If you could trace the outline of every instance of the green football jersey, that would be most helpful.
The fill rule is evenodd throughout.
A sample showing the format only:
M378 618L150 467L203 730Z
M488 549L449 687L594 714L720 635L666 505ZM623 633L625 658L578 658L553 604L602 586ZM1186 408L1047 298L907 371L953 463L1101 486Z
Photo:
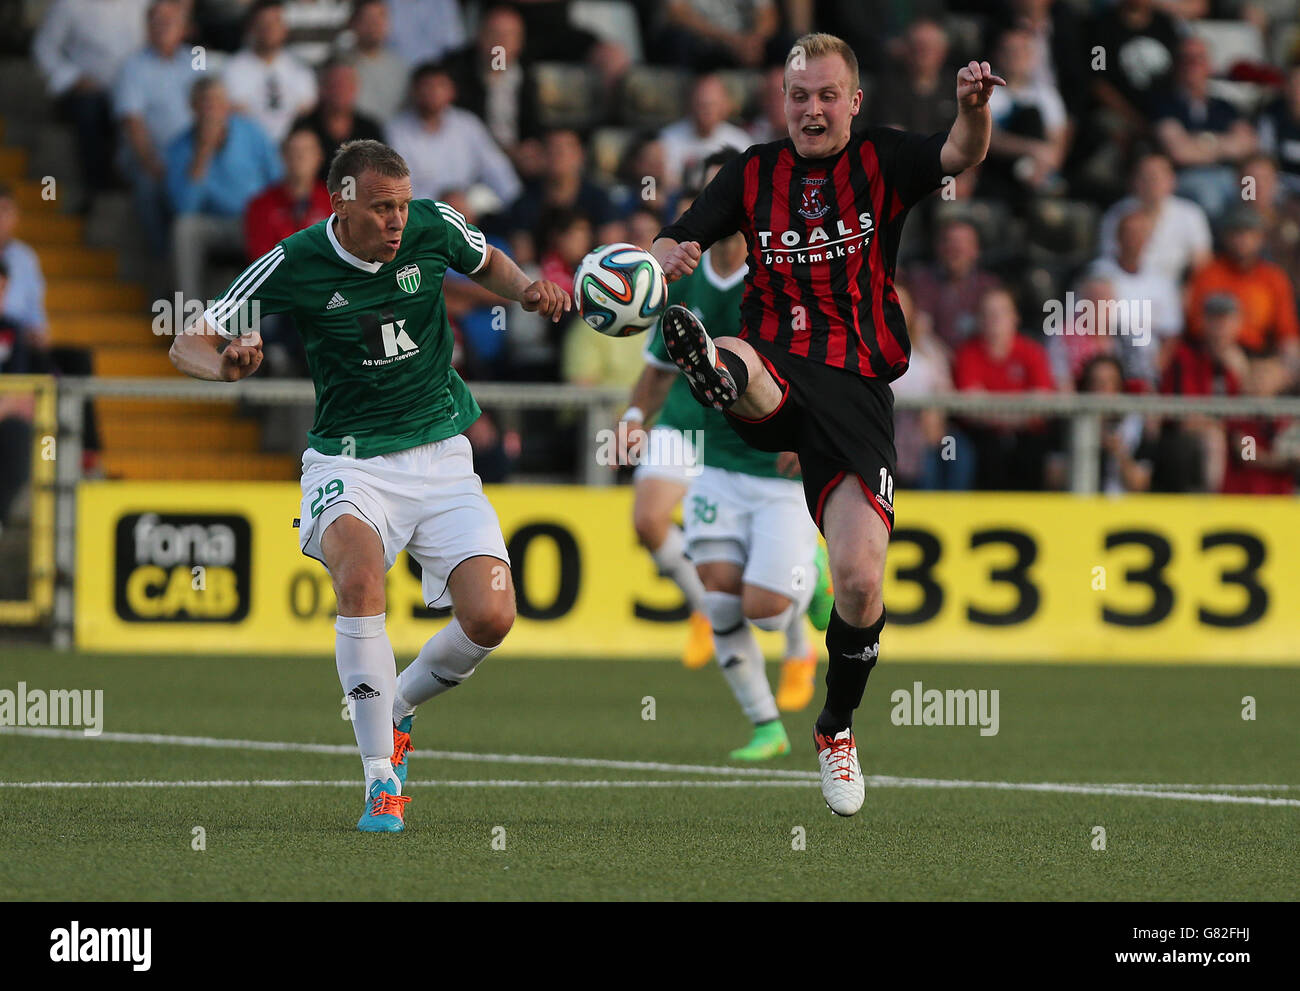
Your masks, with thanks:
M751 448L729 426L723 413L700 405L691 394L686 380L679 376L672 386L655 424L683 431L703 430L703 441L700 462L708 466L763 477L782 477L776 467L777 455ZM670 285L669 302L685 306L699 317L711 337L736 336L740 328L740 307L746 270L743 266L726 279L716 275L707 251L695 271ZM668 356L660 330L657 325L651 333L644 356L651 365L675 372L679 371Z
M262 315L289 314L301 335L316 394L315 419L307 437L312 448L324 454L349 454L360 459L412 448L460 434L480 415L480 408L451 364L453 341L441 289L446 268L473 275L487 262L488 248L482 233L451 206L435 200L412 200L400 248L392 262L367 262L352 255L340 245L331 217L286 238L247 268L204 313L222 335L234 338Z

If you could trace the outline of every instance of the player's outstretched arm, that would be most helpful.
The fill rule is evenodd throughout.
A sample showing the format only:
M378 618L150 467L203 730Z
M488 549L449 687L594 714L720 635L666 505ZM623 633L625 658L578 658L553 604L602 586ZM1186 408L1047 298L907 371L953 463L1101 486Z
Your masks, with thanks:
M205 318L201 318L176 337L169 352L170 359L177 369L190 377L214 381L237 381L253 374L262 363L262 340L256 330L221 349L222 338Z
M520 303L526 311L540 313L555 322L572 309L572 299L560 285L547 280L531 280L507 254L489 245L488 260L479 271L469 276L474 281L500 296Z
M983 161L988 152L992 128L991 115L987 103L996 86L1006 86L1006 80L992 73L989 62L972 61L958 71L957 90L958 114L941 151L941 164L945 174L954 175Z

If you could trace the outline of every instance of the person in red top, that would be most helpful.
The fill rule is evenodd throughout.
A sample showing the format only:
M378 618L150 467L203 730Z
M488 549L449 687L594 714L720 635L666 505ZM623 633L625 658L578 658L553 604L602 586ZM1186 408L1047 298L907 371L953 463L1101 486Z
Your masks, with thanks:
M1260 355L1277 354L1283 357L1293 373L1300 364L1300 321L1297 317L1296 301L1290 280L1283 269L1262 257L1266 237L1263 216L1252 206L1240 205L1229 212L1222 225L1223 250L1191 277L1188 286L1188 335L1195 338L1202 334L1201 310L1207 298L1216 293L1228 293L1236 297L1241 311L1238 342L1247 352Z
M245 210L245 247L249 260L260 258L285 238L332 215L328 190L318 174L324 159L319 137L307 126L293 128L282 142L281 150L285 168L284 179L266 189L251 200Z
M1228 293L1214 293L1202 302L1197 316L1203 333L1196 339L1182 339L1175 349L1161 381L1161 393L1192 396L1235 396L1242 392L1242 384L1249 372L1249 361L1238 343L1242 318L1241 305L1236 297ZM1226 454L1224 426L1218 419L1191 413L1178 420L1167 420L1162 428L1161 445L1177 460L1185 460L1185 449L1193 449L1200 462L1199 471L1186 473L1189 486L1213 492L1220 489L1224 475Z
M951 177L982 162L988 151L992 122L987 100L1004 83L986 62L971 61L956 72L956 119L949 130L928 136L881 127L851 130L863 100L856 54L843 39L817 32L798 38L787 56L784 75L786 138L752 146L718 172L682 216L662 231L650 249L671 281L693 272L706 248L737 231L746 237L748 260L739 336L714 339L689 309L672 304L660 321L665 347L701 404L726 411L731 429L756 450L798 453L807 508L826 538L835 599L826 640L829 656L826 703L813 726L824 800L836 815L854 815L865 798L852 721L879 653L879 637L886 621L882 592L886 551L893 522L895 460L892 382L906 371L910 349L905 322L893 283L899 240L909 209Z
M1019 332L1019 315L1012 295L1002 288L987 292L980 302L978 332L958 350L954 365L954 383L957 391L981 391L999 393L1053 392L1055 385L1046 348ZM982 490L1037 490L1043 488L1043 472L1048 446L1047 426L1041 418L997 414L964 418L965 428L976 450L975 487Z

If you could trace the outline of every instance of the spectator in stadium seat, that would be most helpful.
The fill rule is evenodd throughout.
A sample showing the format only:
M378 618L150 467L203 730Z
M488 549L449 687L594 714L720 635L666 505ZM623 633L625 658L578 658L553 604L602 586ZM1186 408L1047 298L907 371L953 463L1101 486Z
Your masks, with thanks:
M659 35L657 48L677 64L697 69L728 67L756 68L772 58L768 48L777 33L780 19L773 0L751 0L741 3L712 0L667 0L662 9L664 25ZM785 51L778 55L783 59Z
M1281 268L1262 258L1265 236L1262 216L1253 206L1239 205L1226 214L1221 225L1222 251L1190 278L1187 292L1188 332L1193 338L1205 333L1200 312L1207 298L1217 293L1228 293L1236 299L1241 309L1237 343L1249 353L1262 356L1275 354L1283 357L1293 374L1300 365L1300 321L1297 317L1295 296L1288 278Z
M649 207L663 216L670 203L666 156L663 144L654 134L645 134L631 141L619 164L616 185L610 194L619 214L626 214L642 206Z
M1220 491L1227 494L1294 495L1296 488L1296 475L1300 467L1300 423L1289 417L1228 418L1223 425L1225 440L1225 467ZM1281 361L1271 358L1251 360L1244 385L1245 393L1260 398L1274 397L1287 390L1292 375Z
M320 175L320 165L324 157L319 137L310 126L295 126L280 144L284 177L249 201L244 211L245 252L249 262L259 258L286 237L330 216L332 212L329 194Z
M1076 307L1063 313L1063 324L1056 328L1046 327L1046 348L1058 390L1065 392L1074 391L1084 369L1091 360L1104 356L1118 360L1122 345L1120 336L1122 319L1116 307L1117 293L1111 280L1100 274L1087 274L1072 288Z
M907 28L903 40L903 55L891 61L889 67L877 76L872 92L870 114L860 114L853 124L858 128L881 125L927 134L949 129L956 114L957 106L950 82L951 75L948 64L949 38L939 21L924 17L915 19ZM782 137L786 132L785 120L782 116Z
M538 137L540 130L537 102L537 84L529 67L525 45L524 21L518 11L511 7L495 6L484 14L472 44L448 57L447 64L456 83L458 105L480 117L497 143L513 158L520 141Z
M327 175L329 164L340 145L347 141L368 139L383 141L384 133L381 123L358 111L356 105L359 89L359 78L355 65L346 56L335 56L324 63L320 70L319 101L312 112L298 118L291 129L310 128L317 136L323 153L319 179L324 181Z
M1296 62L1288 70L1284 92L1268 105L1260 115L1257 124L1261 149L1274 157L1278 164L1283 185L1291 194L1300 195L1300 62Z
M190 89L194 124L171 141L166 152L168 191L174 216L172 239L177 289L188 299L204 299L204 278L208 256L216 252L243 257L243 214L249 200L282 176L282 164L274 146L256 122L233 112L223 83L214 75L204 75Z
M73 126L84 198L77 208L84 212L94 196L112 187L115 137L110 90L126 60L143 45L147 0L57 0L48 7L33 40L32 52L60 118Z
M1155 439L1149 435L1145 417L1137 412L1103 417L1101 421L1101 443L1098 492L1110 495L1148 491L1151 487L1154 463L1157 455ZM1091 394L1120 395L1125 392L1125 374L1118 359L1109 355L1099 355L1090 360L1078 375L1077 392Z
M13 505L27 483L31 468L31 421L35 403L30 396L0 392L0 464L5 468L0 474L0 534L6 524ZM28 355L27 336L21 326L0 313L0 374L27 374L32 371ZM8 267L0 257L0 300L7 291Z
M456 0L387 0L389 18L392 28L389 42L395 51L408 65L415 66L426 62L439 60L452 52L464 47L468 40L461 3Z
M1142 261L1154 230L1154 218L1140 209L1134 209L1120 219L1117 228L1118 255L1114 258L1100 258L1089 267L1089 274L1107 279L1111 285L1115 299L1134 305L1150 304L1150 336L1145 344L1137 343L1141 338L1130 336L1124 338L1120 349L1126 377L1140 379L1149 386L1154 386L1169 356L1172 344L1183 331L1184 319L1181 291L1177 283L1158 269L1142 267Z
M986 293L979 307L979 331L958 350L954 364L954 382L958 391L1000 393L1051 392L1055 389L1047 353L1043 346L1020 333L1017 307L1010 293L1002 288ZM991 413L963 417L963 424L975 450L975 488L982 490L1041 490L1048 445L1047 424L1039 417Z
M1161 382L1161 393L1192 396L1238 396L1249 373L1249 359L1238 343L1243 313L1238 300L1230 293L1215 293L1200 301L1197 316L1203 333L1197 338L1185 337L1176 347ZM1219 491L1224 475L1226 455L1223 423L1217 419L1199 414L1190 414L1179 418L1167 418L1163 424L1160 437L1161 450L1155 488L1162 491Z
M1253 185L1254 203L1263 221L1266 234L1264 254L1267 259L1279 265L1287 274L1295 291L1300 294L1300 193L1290 193L1280 185L1278 166L1268 154L1256 153L1242 163L1240 182L1244 193L1247 188L1247 179Z
M746 127L751 143L764 143L777 140L783 140L788 134L784 108L784 65L775 65L764 71L758 112Z
M696 79L691 92L688 116L664 127L659 134L665 157L665 177L672 192L684 183L696 179L690 174L711 154L726 147L744 150L753 143L748 134L728 120L735 109L726 86L717 74L705 74Z
M1174 195L1176 177L1169 159L1161 153L1148 153L1137 159L1131 174L1131 194L1115 203L1105 212L1100 223L1098 239L1101 256L1114 258L1118 252L1117 230L1120 219L1138 208L1153 219L1153 230L1142 257L1142 271L1156 271L1181 285L1185 274L1209 260L1213 247L1212 233L1204 210L1194 202Z
M940 224L934 240L934 264L913 266L908 272L907 281L917 303L917 308L931 320L937 340L951 352L956 352L976 330L980 303L986 294L1000 285L998 278L992 273L980 267L980 249L979 233L973 224L966 220L952 219Z
M587 176L585 148L578 133L570 129L555 129L547 132L543 139L545 168L541 177L525 184L522 193L509 210L511 226L537 235L539 222L544 214L561 209L573 209L585 215L595 227L597 240L603 243L608 241L607 226L616 221L617 215L608 192Z
M1090 103L1088 51L1081 41L1085 36L1075 8L1068 0L1003 0L987 20L991 29L1001 25L1016 27L1031 34L1036 55L1034 59L1034 81L1036 85L1052 88L1059 92L1070 117L1077 121L1087 112ZM985 50L993 50L996 37L986 37Z
M479 183L488 187L504 206L516 200L522 191L522 185L509 160L478 117L455 105L456 87L449 70L444 63L425 63L414 70L411 81L411 109L392 119L387 128L387 143L405 158L410 168L413 193L416 198L439 198L444 191L452 189L468 190Z
M935 408L897 410L895 414L895 433L897 453L896 475L899 486L929 490L968 490L973 484L974 459L967 437L948 420L943 410ZM917 309L913 295L906 287L900 285L896 287L911 344L908 373L890 384L895 397L927 397L950 393L953 388L948 351L934 338L932 322L927 314Z
M255 0L248 13L244 47L227 61L222 76L233 108L258 123L272 143L282 141L296 118L311 111L317 100L317 84L314 72L284 48L289 33L284 20L283 0Z
M997 64L1008 85L996 89L988 101L993 124L988 155L980 169L977 189L980 194L1003 200L1019 208L1034 194L1061 191L1062 184L1059 174L1067 153L1068 121L1064 102L1056 88L1042 83L1035 63L1039 55L1034 36L1027 30L1014 28L1001 33L997 49Z
M198 75L189 46L181 45L186 28L185 8L176 0L154 0L147 14L147 45L128 59L118 76L114 97L114 110L122 129L122 172L131 179L138 216L149 248L154 257L161 257L166 251L170 219L166 196L164 151L169 142L192 122L188 91Z
M1256 149L1256 134L1248 121L1227 101L1210 95L1208 91L1211 69L1209 48L1203 40L1193 35L1181 40L1175 83L1170 93L1154 102L1152 112L1156 136L1178 171L1177 193L1199 203L1211 217L1217 217L1233 198L1238 196L1236 164Z
M38 256L30 246L15 236L20 214L19 206L13 190L6 184L0 183L0 260L5 264L7 272L6 289L0 292L0 316L22 328L30 349L42 350L49 347L48 321L45 306L45 282Z
M1178 27L1173 17L1159 8L1154 0L1119 0L1098 14L1093 23L1088 49L1101 52L1105 63L1097 65L1092 86L1093 96L1116 125L1116 141L1126 146L1135 138L1146 134L1150 131L1149 115L1155 102L1168 88L1172 80L1179 38Z
M390 26L389 8L385 0L358 0L349 23L352 39L351 55L358 72L359 89L356 107L359 112L385 123L398 112L408 92L410 65L390 46Z

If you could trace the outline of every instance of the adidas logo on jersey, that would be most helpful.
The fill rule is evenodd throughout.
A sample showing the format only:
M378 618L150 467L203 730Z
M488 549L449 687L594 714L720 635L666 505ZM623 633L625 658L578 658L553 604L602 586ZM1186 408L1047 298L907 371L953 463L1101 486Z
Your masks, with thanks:
M336 290L324 309L328 311L348 305L348 301Z

